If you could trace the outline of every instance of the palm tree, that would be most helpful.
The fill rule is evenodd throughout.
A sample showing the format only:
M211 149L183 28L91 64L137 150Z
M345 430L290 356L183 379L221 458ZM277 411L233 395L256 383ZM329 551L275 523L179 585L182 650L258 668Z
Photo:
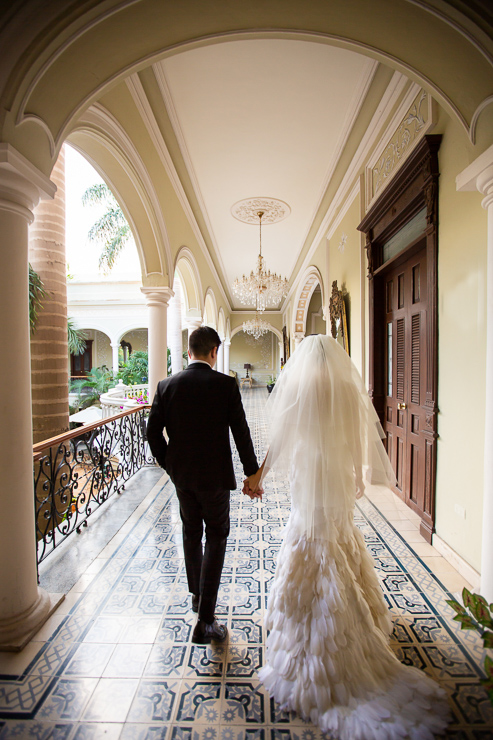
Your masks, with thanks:
M89 231L89 238L93 241L100 243L103 248L99 259L99 266L104 274L108 274L114 265L116 260L131 236L130 227L118 203L106 183L91 185L84 193L82 197L83 205L106 205L106 212L96 222Z
M29 317L31 334L35 333L39 312L43 305L43 300L49 295L40 276L29 263ZM70 354L79 355L85 351L86 345L86 336L82 330L76 328L74 320L68 316L67 321L68 347Z
M86 340L87 338L85 334L82 330L76 328L75 323L73 318L69 317L67 318L68 348L70 353L74 355L79 355L83 354L86 348Z
M29 318L31 335L35 331L40 309L41 309L43 300L47 295L43 282L40 276L29 263Z

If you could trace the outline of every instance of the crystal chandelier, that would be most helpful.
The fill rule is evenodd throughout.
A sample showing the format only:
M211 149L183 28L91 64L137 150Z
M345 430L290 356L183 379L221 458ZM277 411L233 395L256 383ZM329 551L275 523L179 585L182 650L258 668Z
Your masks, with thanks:
M289 288L288 280L265 270L265 261L261 253L261 231L262 217L265 211L258 211L257 215L259 218L259 253L255 273L253 270L247 278L244 274L241 279L236 278L232 286L233 292L239 299L242 304L250 305L254 304L257 312L261 312L268 308L276 308L283 297L287 296Z
M254 337L257 341L259 338L270 330L268 323L262 320L258 312L257 312L254 320L250 320L243 323L243 331L248 334Z

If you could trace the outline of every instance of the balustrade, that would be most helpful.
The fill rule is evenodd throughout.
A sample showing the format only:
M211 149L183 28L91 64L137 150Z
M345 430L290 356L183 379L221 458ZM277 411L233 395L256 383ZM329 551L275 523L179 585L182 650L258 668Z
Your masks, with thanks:
M38 564L74 531L80 532L82 526L87 526L87 518L114 494L121 494L129 478L145 465L151 465L154 461L146 441L146 421L150 407L139 404L138 406L121 412L102 422L92 423L33 446L35 512L38 556Z

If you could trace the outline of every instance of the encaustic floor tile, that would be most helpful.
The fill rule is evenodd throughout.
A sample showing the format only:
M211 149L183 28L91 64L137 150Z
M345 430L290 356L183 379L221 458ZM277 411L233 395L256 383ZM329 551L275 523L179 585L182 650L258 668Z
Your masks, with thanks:
M190 643L197 615L192 612L185 571L178 505L169 479L153 489L120 533L77 580L79 592L71 594L45 631L18 656L0 656L0 740L13 737L40 740L207 740L332 740L316 727L293 714L282 712L259 682L258 671L265 659L264 612L285 526L290 512L288 482L267 478L264 501L252 501L237 490L231 494L231 528L216 615L230 630L225 644L206 647ZM442 562L435 575L430 561L437 558L432 548L416 539L416 522L389 492L376 488L373 502L366 496L358 502L354 518L374 559L377 574L394 622L391 648L403 663L423 669L445 689L454 717L445 737L457 740L491 740L493 736L493 709L480 682L485 654L477 633L462 631L446 601L451 595L439 575L452 573ZM247 389L243 394L244 406L255 435L258 457L264 456L264 404L267 397L263 389ZM235 451L236 479L242 479L241 463Z

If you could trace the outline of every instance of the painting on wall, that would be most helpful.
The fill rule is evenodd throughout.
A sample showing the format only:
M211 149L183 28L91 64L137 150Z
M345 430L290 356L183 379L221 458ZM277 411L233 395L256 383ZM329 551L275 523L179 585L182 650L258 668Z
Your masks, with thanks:
M287 333L287 329L285 325L282 330L283 336L283 358L284 364L286 363L289 358L290 354L289 343L289 337Z
M332 291L329 304L329 310L331 326L331 335L338 341L348 354L350 354L348 333L346 304L347 294L345 296L343 291L338 289L337 280L334 280L332 284Z

